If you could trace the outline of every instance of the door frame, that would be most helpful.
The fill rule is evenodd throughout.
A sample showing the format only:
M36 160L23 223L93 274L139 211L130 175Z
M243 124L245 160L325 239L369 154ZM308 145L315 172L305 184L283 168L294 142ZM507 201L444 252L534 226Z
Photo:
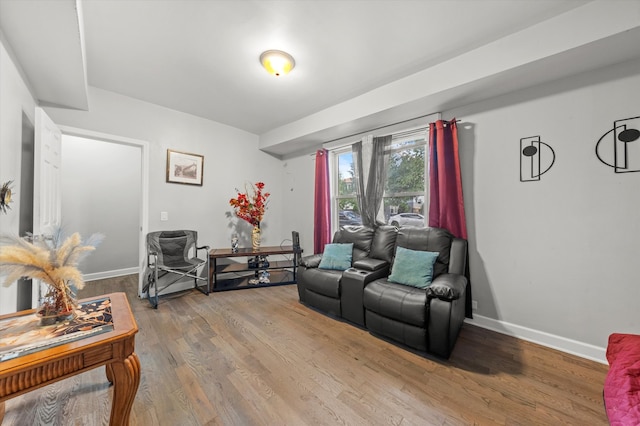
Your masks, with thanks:
M141 140L120 136L67 126L58 126L64 135L74 136L98 140L111 143L136 147L141 149L141 191L140 204L139 263L138 297L142 297L142 293L144 273L146 266L146 236L148 232L149 190L149 142Z

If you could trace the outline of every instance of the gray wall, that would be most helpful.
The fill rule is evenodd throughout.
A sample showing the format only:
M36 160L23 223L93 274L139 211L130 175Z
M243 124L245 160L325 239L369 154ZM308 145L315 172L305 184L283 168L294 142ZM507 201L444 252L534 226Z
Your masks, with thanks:
M470 261L474 300L478 301L477 322L554 346L562 347L603 360L609 334L616 332L639 333L640 325L637 303L640 298L638 259L640 252L640 194L640 172L617 174L598 160L594 148L600 138L614 127L614 121L640 116L640 62L636 61L587 73L465 107L445 112L445 117L462 117L460 139L463 183L470 239ZM519 138L538 136L555 150L556 163L538 182L519 182ZM613 137L611 133L604 141L603 153L613 152ZM640 161L640 149L634 149L636 164Z
M640 115L640 64L636 62L593 72L443 112L445 118L456 116L465 120L460 126L461 158L469 234L473 296L478 302L474 323L602 361L608 335L613 332L639 332L640 320L636 307L639 296L637 257L640 252L640 223L636 217L640 206L640 173L616 174L595 158L595 142L613 126L613 121ZM264 244L279 244L295 227L300 231L304 249L309 252L313 242L313 161L309 154L281 161L257 150L257 136L223 125L94 88L90 90L91 112L46 108L50 116L59 124L148 141L150 146L149 230L186 227L197 228L204 243L226 247L235 228L246 234L249 228L229 218L228 200L245 181L264 180L273 195L265 221ZM33 117L33 99L2 50L0 80L0 178L7 180L18 174L21 109ZM519 182L519 138L537 135L554 148L557 158L555 166L537 182ZM166 148L205 155L204 186L197 187L165 183ZM17 229L17 216L0 216L1 230ZM0 309L13 293L11 289L0 288ZM160 223L159 212L169 211L170 221Z
M444 112L443 118L460 117L459 135L466 214L469 234L471 277L474 299L479 303L472 323L604 362L608 335L614 332L639 333L640 325L637 303L640 298L638 259L640 252L640 173L615 174L613 170L599 162L595 155L595 145L600 137L612 128L614 120L640 116L640 63L633 62L592 72ZM537 182L520 183L520 138L538 135L553 148L557 158L552 168ZM296 173L293 196L298 206L286 219L294 222L299 216L313 218L313 160L308 154L287 160L287 169ZM313 243L313 223L308 221L300 227L307 242Z
M50 107L45 108L48 115L59 125L148 142L149 148L149 193L142 196L148 197L149 210L148 217L149 231L165 229L194 229L199 232L199 242L214 247L229 247L231 233L240 233L242 246L250 244L251 227L233 216L228 201L236 195L236 188L243 188L246 182L263 181L272 194L263 224L262 245L278 245L290 237L292 228L283 220L284 194L281 190L284 173L281 161L258 150L256 135L222 124L90 87L90 111L68 110ZM33 122L35 103L32 95L6 47L5 39L1 39L0 54L0 178L4 180L14 179L16 193L20 191L20 149L22 118L23 110ZM204 155L204 184L200 186L166 183L166 153L168 149ZM18 200L11 205L14 213L0 216L0 232L18 233L19 204ZM15 312L16 285L0 288L0 313ZM160 221L160 212L169 212L169 221Z
M199 244L214 247L229 247L231 234L236 232L240 235L242 247L250 244L251 227L231 214L229 199L236 195L235 188L244 188L245 182L264 181L268 191L272 194L263 224L262 245L278 245L291 235L291 229L283 219L282 161L257 150L257 135L228 126L190 115L95 88L90 88L91 109L87 112L48 107L46 111L57 124L119 137L145 141L149 144L149 192L143 196L148 197L149 209L148 219L149 231L169 229L195 229L199 234ZM166 183L166 161L167 149L204 155L204 177L202 186ZM167 212L169 219L165 222L160 220L160 212Z
M95 233L102 233L106 237L96 250L83 260L81 267L83 274L120 275L119 271L134 268L137 273L140 217L141 179L141 150L136 147L67 135L62 136L62 226L66 233L79 232L84 239Z

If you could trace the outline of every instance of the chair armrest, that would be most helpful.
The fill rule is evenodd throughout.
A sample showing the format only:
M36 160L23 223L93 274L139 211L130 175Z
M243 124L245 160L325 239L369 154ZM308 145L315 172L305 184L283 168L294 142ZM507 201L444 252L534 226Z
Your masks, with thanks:
M302 266L309 268L316 268L318 267L320 263L322 258L322 254L313 254L315 255L306 256L301 259L300 264Z
M436 298L447 301L455 300L459 298L465 291L467 283L467 279L463 275L453 274L442 274L435 278L429 287L427 287L427 296L430 298Z
M205 250L206 254L205 255L205 259L204 259L207 263L209 260L209 258L210 246L206 245L200 247L196 246L196 258L197 256L197 255L200 250Z
M376 271L384 268L389 266L389 263L387 261L378 259L370 258L364 258L354 262L352 266L355 268L368 271Z

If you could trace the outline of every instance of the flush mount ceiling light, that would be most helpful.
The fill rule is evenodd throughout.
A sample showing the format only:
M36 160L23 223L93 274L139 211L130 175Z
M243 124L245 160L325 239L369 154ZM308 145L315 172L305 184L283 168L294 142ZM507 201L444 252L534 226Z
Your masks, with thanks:
M284 75L290 72L295 66L295 62L292 56L285 52L277 50L269 50L264 52L260 56L260 61L264 68L271 74L277 76Z

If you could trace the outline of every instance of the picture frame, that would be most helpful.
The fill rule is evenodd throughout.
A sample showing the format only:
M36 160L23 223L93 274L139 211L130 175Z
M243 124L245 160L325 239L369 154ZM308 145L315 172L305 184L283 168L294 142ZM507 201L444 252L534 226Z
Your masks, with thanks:
M204 156L196 154L177 151L169 149L167 151L166 181L170 183L176 183L203 186L203 176Z

